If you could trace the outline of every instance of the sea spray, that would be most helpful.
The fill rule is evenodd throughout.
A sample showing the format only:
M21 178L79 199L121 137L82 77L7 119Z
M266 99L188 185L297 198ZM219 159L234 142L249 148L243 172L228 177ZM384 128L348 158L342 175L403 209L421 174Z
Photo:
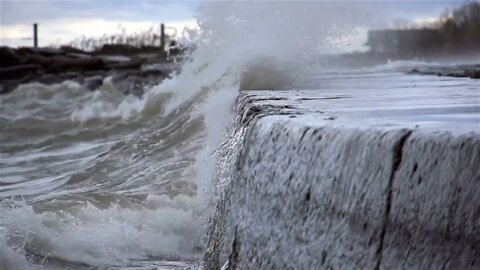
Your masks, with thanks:
M356 16L338 16L356 9L356 3L327 2L204 2L196 15L201 30L194 50L180 73L147 90L142 98L117 95L107 80L95 93L76 91L56 87L54 91L71 91L78 97L62 99L66 103L56 103L57 95L39 97L40 105L33 112L29 106L5 109L5 116L27 112L43 120L5 131L13 143L4 148L29 161L28 165L10 157L2 159L3 166L25 172L25 181L0 188L2 199L15 190L14 205L2 200L1 217L1 254L17 253L29 258L43 258L40 263L56 260L65 265L120 266L135 266L138 261L152 260L194 260L201 256L201 243L206 219L218 184L230 181L227 168L223 168L219 178L217 164L228 167L229 151L217 150L223 139L237 136L231 128L234 118L233 105L240 89L289 89L310 67L305 64L310 57L321 53L329 44L327 37L348 32L350 25L356 21ZM23 142L12 140L33 124L35 128L28 140L38 142L19 152ZM54 117L48 113L51 108L60 104L66 108ZM3 256L8 262L22 268L12 256ZM11 96L21 100L21 92L14 91ZM239 137L227 147L238 147ZM9 179L16 179L20 174L12 172ZM47 151L57 151L55 155L46 156ZM76 148L74 153L59 150ZM36 191L29 190L29 186L39 187Z

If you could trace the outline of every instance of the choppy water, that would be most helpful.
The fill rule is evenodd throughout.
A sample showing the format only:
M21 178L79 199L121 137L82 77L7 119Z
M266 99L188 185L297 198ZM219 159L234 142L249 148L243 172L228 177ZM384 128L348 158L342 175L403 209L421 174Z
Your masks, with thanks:
M339 11L354 5L337 3L305 3L301 5L289 3L217 3L203 4L198 16L204 31L190 62L184 64L182 73L146 91L143 98L122 95L106 83L94 92L86 91L76 84L68 81L52 86L37 84L24 85L0 98L0 269L120 269L127 268L144 269L197 268L203 252L203 240L206 221L215 189L215 171L229 171L217 166L218 148L234 119L232 107L240 89L322 89L356 85L368 82L372 72L377 72L376 87L393 83L388 76L397 67L383 66L377 71L362 71L341 76L339 72L328 73L323 65L306 64L322 47L333 26L339 34L346 30L338 25L352 23L356 17L335 16ZM429 76L419 80L418 90L433 80ZM471 85L456 81L454 86L470 91ZM319 22L319 14L323 14L322 24L314 29L304 26ZM291 32L290 39L284 39L284 32ZM282 29L277 28L279 21L285 24ZM409 84L409 90L415 89L415 84ZM442 84L430 84L435 88Z
M84 104L91 94L72 83L66 82L50 87L34 84L21 87L12 93L1 97L2 105L1 122L2 128L0 198L1 202L0 215L2 249L0 258L15 265L14 254L34 260L45 260L78 268L77 264L100 265L138 265L142 262L128 262L134 260L179 260L188 261L196 258L201 249L193 197L197 188L192 170L195 154L202 145L203 123L199 118L191 115L189 109L163 117L144 118L137 121L124 121L119 118L106 119L94 118L84 122L76 121L73 116L78 105Z
M213 175L208 169L220 136L231 115L219 116L215 114L223 106L228 110L233 104L224 102L225 93L211 94L204 103L187 102L168 113L161 109L140 113L130 118L111 112L131 97L116 96L115 90L105 85L93 93L80 88L77 84L68 81L51 87L39 84L25 85L13 92L0 97L2 108L0 115L1 126L0 193L0 258L3 269L87 269L99 267L110 269L141 267L161 269L199 267L203 250L204 222L210 187L200 181L201 176L211 182ZM397 70L406 64L402 62L398 67L387 65L375 70L359 70L327 71L319 66L288 87L316 90L269 92L262 95L283 97L278 102L292 104L305 114L319 109L338 116L358 115L364 108L373 113L365 119L353 118L353 122L362 121L369 125L390 120L397 124L409 125L401 120L406 117L416 124L429 125L434 120L435 125L472 127L478 124L479 98L475 80L404 75ZM421 109L428 111L413 118L408 112ZM329 97L335 97L338 92L342 93L333 104ZM206 121L214 122L217 128L206 125ZM104 106L104 110L92 113L100 105ZM439 106L447 111L431 110ZM158 101L157 106L165 106L164 101ZM376 115L374 108L381 108L381 112ZM131 100L130 105L139 101ZM418 117L431 117L423 120Z

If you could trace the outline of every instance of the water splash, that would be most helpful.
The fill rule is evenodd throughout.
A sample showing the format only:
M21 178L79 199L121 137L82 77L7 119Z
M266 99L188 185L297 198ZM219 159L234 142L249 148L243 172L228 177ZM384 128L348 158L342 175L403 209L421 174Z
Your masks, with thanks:
M1 209L3 233L6 237L0 237L4 252L12 252L11 244L4 244L17 239L20 243L15 250L31 252L40 257L48 257L91 265L118 265L133 260L161 257L166 258L194 259L204 231L198 221L205 217L215 182L219 153L217 149L234 119L233 105L240 89L288 89L311 67L306 64L310 58L320 54L329 46L329 36L346 34L361 16L355 13L358 4L347 2L204 2L196 16L201 30L196 47L183 67L181 73L148 90L142 98L117 96L107 81L99 91L82 95L77 99L65 99L69 114L59 118L76 127L75 136L68 130L61 134L70 141L89 139L98 143L108 143L108 148L92 152L84 151L75 164L79 166L60 187L55 187L58 195L41 198L50 203L67 198L69 203L74 200L73 206L42 209L47 203L38 199L14 207ZM90 197L105 193L116 195L116 199L106 206L85 203L95 200ZM187 191L166 189L167 184L189 182L193 183ZM131 199L139 193L144 197L140 201L122 206L123 197ZM173 168L184 162L172 177L162 166ZM149 204L160 197L165 206L151 208ZM67 216L59 212L65 207L71 210ZM186 203L179 204L180 196L187 196ZM42 114L44 107L40 107L36 114ZM189 161L194 150L194 162ZM229 181L228 176L221 181Z

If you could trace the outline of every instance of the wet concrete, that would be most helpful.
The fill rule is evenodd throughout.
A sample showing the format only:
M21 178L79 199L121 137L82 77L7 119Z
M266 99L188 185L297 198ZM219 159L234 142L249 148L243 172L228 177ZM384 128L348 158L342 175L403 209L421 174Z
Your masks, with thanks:
M452 79L429 82L413 77L403 89L398 82L385 86L382 92L375 88L375 79L370 79L370 86L361 80L342 88L343 80L324 82L324 89L299 91L249 91L243 93L237 104L238 126L245 126L243 146L230 182L223 188L209 230L205 260L206 269L302 269L480 269L480 263L480 168L480 94L474 80Z

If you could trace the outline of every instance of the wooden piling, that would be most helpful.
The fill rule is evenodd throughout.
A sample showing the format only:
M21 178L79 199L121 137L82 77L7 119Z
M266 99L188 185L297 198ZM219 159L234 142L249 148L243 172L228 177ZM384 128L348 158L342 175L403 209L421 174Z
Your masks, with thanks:
M33 45L36 49L38 46L38 25L39 24L35 23L33 25Z
M165 25L162 23L160 26L160 47L162 51L165 51L166 47L166 42L165 29Z

